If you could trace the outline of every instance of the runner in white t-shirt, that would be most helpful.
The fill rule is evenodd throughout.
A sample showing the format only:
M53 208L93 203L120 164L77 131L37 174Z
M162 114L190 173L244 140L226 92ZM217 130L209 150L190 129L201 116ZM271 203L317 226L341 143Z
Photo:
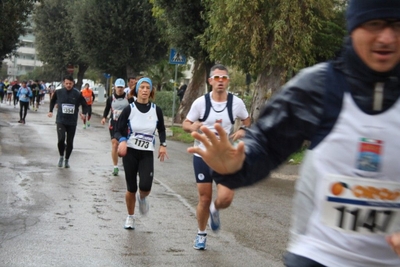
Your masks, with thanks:
M244 103L241 99L228 93L227 90L229 82L229 77L227 68L223 65L217 64L211 68L209 82L212 87L212 92L195 100L192 105L186 119L183 123L183 129L187 132L192 132L199 131L200 126L205 126L216 133L213 126L216 122L221 124L227 135L231 132L234 122L236 118L240 119L245 127L250 125L250 119ZM217 198L212 203L212 183L211 170L202 159L200 155L195 154L193 158L193 163L197 184L199 199L197 209L198 233L195 240L194 248L201 250L206 249L206 232L207 222L210 217L210 225L213 231L218 231L220 227L218 210L229 207L233 199L234 191L224 186L217 184ZM244 136L245 131L241 129L230 135L231 141L236 141ZM195 146L198 146L204 149L204 145L199 142L195 142ZM207 110L206 104L208 96L211 104Z

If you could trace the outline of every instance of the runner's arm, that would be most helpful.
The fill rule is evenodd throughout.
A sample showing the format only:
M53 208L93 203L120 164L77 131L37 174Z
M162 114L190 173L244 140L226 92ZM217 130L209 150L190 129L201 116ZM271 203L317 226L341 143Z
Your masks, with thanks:
M160 144L166 142L166 127L165 127L163 114L161 108L158 106L156 106L157 118L158 116L157 131L158 131Z
M111 96L107 99L105 108L103 114L103 118L105 118L105 120L108 116L110 112L111 108L111 102L112 96Z
M82 115L86 115L88 112L88 106L86 101L82 94L80 94L79 97L79 103L82 107Z
M54 93L50 101L49 113L50 111L52 114L55 105L57 102L57 92L54 92Z
M125 107L118 118L118 120L115 126L114 133L114 139L115 137L118 141L127 140L128 126L128 120L130 115L131 109L132 108L128 105L129 106Z

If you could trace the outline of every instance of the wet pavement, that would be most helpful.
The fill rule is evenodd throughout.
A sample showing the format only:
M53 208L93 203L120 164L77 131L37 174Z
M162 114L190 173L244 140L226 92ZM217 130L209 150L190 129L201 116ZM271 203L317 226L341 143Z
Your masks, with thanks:
M111 176L111 146L108 128L99 124L105 103L96 103L93 110L92 126L84 131L81 120L78 126L70 162L70 169L56 167L58 157L54 119L47 117L47 103L36 112L29 111L24 125L18 123L18 109L0 104L0 266L272 266L283 266L281 258L286 246L294 181L298 169L289 167L285 172L279 172L280 178L262 182L250 188L237 190L234 202L230 208L221 212L222 229L217 235L208 229L207 251L197 251L192 248L197 228L195 209L197 202L197 192L192 168L191 157L185 150L189 145L168 140L168 152L170 159L162 163L155 159L155 178L149 199L150 209L148 216L136 215L136 230L123 230L126 213L124 197L126 187L121 159L119 176Z

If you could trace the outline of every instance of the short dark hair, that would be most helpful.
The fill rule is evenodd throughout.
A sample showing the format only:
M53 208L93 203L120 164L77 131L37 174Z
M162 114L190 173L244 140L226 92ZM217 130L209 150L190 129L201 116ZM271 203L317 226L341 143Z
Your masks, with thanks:
M128 82L131 80L136 80L136 77L134 76L129 76L128 78Z
M215 64L212 68L211 66L210 73L210 77L211 77L213 73L216 69L221 70L223 70L227 72L228 74L228 70L224 65L220 64Z
M68 80L74 82L74 80L72 76L68 75L66 76L64 76L63 81Z

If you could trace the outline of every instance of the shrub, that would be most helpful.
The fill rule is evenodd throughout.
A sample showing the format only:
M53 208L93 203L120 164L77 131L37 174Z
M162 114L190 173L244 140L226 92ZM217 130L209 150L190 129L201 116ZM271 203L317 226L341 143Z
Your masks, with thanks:
M154 103L162 109L163 113L163 115L168 117L172 117L173 97L175 97L175 110L174 115L176 115L180 104L179 99L179 97L172 91L157 91L156 94Z

